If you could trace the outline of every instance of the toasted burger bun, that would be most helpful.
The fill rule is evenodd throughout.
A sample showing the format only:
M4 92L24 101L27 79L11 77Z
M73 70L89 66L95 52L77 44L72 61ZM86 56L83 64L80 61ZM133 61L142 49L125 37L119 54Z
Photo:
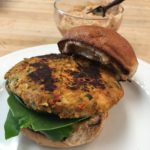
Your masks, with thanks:
M127 80L131 78L135 72L137 68L138 62L135 54L131 46L128 42L127 40L117 33L115 31L96 26L80 26L71 29L64 35L63 39L58 42L58 46L61 53L70 53L70 54L74 53L82 55L88 57L88 58L97 60L106 65L110 65L120 74L121 80Z
M32 130L25 128L20 131L25 135L25 136L38 144L42 145L43 146L51 147L62 148L66 148L73 147L85 144L90 142L96 138L100 133L103 127L103 123L105 118L107 117L107 113L106 113L101 116L101 120L94 125L89 125L89 121L90 123L91 122L93 118L92 117L90 121L89 120L78 124L75 128L75 130L71 136L63 141L54 141L49 139L45 136L39 133L35 132L32 131Z

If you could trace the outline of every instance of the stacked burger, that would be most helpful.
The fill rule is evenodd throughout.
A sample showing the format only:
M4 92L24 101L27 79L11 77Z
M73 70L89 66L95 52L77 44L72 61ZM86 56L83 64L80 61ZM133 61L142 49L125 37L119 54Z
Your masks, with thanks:
M30 139L42 145L52 147L71 147L81 145L92 141L100 132L103 126L103 120L107 117L109 109L123 97L124 91L119 81L129 81L136 71L138 64L137 59L133 50L129 43L124 38L114 31L95 26L80 26L72 29L66 33L62 40L58 41L58 46L61 53L59 54L52 54L34 57L25 59L17 64L7 72L5 76L6 82L6 87L9 94L8 103L10 109L5 124L5 135L6 139L10 138L19 134L20 131Z

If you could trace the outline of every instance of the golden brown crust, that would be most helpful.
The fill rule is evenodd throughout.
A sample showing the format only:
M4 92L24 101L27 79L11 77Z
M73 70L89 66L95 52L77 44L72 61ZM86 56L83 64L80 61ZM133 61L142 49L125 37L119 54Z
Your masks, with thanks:
M83 122L78 125L75 132L68 138L66 140L59 142L61 141L53 141L47 138L43 135L39 133L36 133L30 130L25 128L20 131L24 134L22 135L24 135L31 140L43 146L49 147L66 148L73 147L85 144L90 142L94 140L100 133L103 128L103 123L106 117L107 117L107 113L106 113L102 115L102 119L100 123L96 125L86 128L86 122Z
M74 118L87 117L92 116L104 112L108 111L111 107L119 101L123 95L123 90L120 84L116 80L114 76L111 73L99 66L99 63L92 61L92 62L84 58L76 58L69 56L65 56L61 54L51 54L44 56L40 56L27 59L19 63L6 73L5 77L8 81L7 84L9 90L19 96L28 107L36 111L39 111L58 114L57 115L62 118Z
M73 28L65 34L63 39L59 42L58 43L59 48L61 52L64 52L64 48L66 43L69 41L75 41L80 42L86 44L95 48L95 51L105 52L104 53L114 60L122 67L127 71L129 72L129 74L121 77L126 80L127 79L131 77L135 72L137 68L138 62L135 54L132 47L131 46L126 39L114 31L96 26L79 26L81 27L77 27Z

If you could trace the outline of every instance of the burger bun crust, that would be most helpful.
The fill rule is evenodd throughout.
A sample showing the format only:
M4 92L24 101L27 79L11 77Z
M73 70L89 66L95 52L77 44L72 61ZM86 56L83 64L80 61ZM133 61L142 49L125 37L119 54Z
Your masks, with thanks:
M92 48L93 48L94 53L99 52L101 52L108 56L111 60L111 62L115 61L119 66L119 67L124 69L126 72L127 73L122 73L121 78L123 80L127 80L131 78L134 74L136 71L138 64L138 62L135 54L132 47L131 46L128 41L116 32L110 29L108 29L96 26L81 26L73 28L67 32L66 33L63 38L63 39L58 42L58 46L61 53L75 53L79 54L75 47L76 52L74 51L73 50L73 45L76 45L76 43L80 43L81 45L83 44ZM70 45L68 44L71 40L72 42ZM71 48L69 48L70 46L71 44Z

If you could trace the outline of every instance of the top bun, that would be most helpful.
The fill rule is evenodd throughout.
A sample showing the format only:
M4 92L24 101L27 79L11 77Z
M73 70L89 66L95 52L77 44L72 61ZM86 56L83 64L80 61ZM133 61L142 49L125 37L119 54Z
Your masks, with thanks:
M115 72L119 74L120 78L120 80L128 80L133 76L136 71L138 64L138 62L135 54L132 47L131 46L127 40L117 33L115 31L96 26L80 26L71 29L64 35L63 39L58 42L58 46L61 53L76 54L78 54L86 57L90 59L96 60L105 65L109 65Z

